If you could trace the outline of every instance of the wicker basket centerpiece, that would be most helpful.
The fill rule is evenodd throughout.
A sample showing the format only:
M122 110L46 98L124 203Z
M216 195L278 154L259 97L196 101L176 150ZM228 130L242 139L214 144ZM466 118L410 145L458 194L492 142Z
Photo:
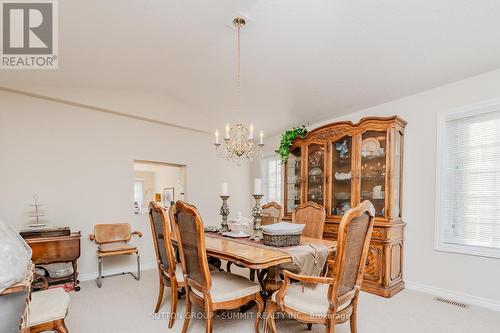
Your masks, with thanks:
M284 222L279 223L263 226L262 225L263 233L263 240L265 245L277 247L295 246L300 244L300 239L305 225L301 224L295 224Z

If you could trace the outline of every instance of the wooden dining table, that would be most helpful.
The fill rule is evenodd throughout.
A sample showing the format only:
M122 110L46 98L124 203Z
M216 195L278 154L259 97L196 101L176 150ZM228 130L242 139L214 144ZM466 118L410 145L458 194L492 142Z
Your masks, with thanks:
M293 261L291 256L278 248L274 248L269 246L265 246L261 243L257 243L249 240L245 241L224 237L209 232L205 232L205 243L207 256L234 263L247 268L258 270L262 270L267 269L267 275L261 285L268 296L281 287L280 271L279 266L286 263L292 263ZM327 247L330 255L335 251L337 243L336 241L317 239L306 237L301 237L301 244L308 243L315 245L323 245Z

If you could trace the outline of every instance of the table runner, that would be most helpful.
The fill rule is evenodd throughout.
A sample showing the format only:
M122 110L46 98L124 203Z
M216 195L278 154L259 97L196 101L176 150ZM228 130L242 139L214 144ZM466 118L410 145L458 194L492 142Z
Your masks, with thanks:
M313 244L301 241L301 245L286 247L274 247L265 245L263 240L257 242L246 238L236 238L226 237L215 232L205 232L205 236L222 239L239 243L263 248L271 250L280 251L288 255L292 258L293 263L285 264L281 266L283 268L299 274L311 276L320 276L324 266L325 266L328 255L328 247L320 244Z

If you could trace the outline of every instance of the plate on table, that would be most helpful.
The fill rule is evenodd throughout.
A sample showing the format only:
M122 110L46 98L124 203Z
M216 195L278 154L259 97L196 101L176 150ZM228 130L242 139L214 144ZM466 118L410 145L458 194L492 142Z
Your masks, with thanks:
M234 238L246 238L250 237L250 234L247 233L242 231L236 232L229 231L231 232L226 232L222 233L222 235L227 237Z

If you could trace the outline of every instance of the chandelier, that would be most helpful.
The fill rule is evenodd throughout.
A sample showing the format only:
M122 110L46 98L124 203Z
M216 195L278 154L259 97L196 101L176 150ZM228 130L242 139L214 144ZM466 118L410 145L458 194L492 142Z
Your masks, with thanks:
M229 160L240 160L244 158L251 160L255 157L262 157L263 149L263 131L260 131L259 139L259 143L257 144L254 138L254 128L252 123L248 127L240 122L238 122L232 126L228 123L225 128L225 136L221 144L219 137L220 134L218 130L215 131L215 145L217 154ZM242 17L236 17L232 22L237 31L237 65L236 88L236 113L239 119L241 110L240 109L241 90L240 77L240 30L247 23Z

